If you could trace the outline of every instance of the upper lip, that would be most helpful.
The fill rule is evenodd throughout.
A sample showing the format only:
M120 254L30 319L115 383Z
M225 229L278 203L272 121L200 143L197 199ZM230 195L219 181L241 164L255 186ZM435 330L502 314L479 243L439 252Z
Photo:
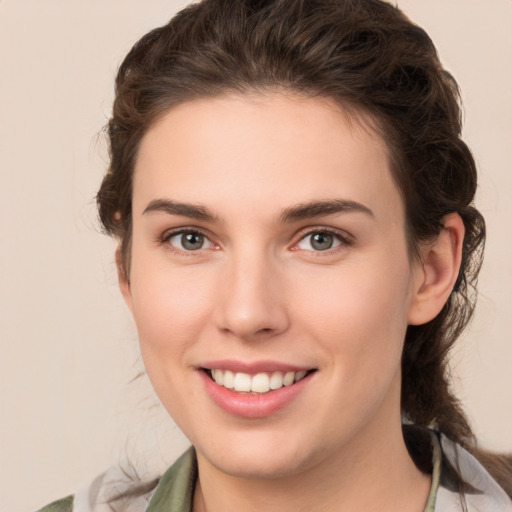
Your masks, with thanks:
M216 369L232 371L234 373L238 373L255 374L259 373L280 371L285 373L290 371L297 372L302 370L306 371L313 370L313 368L309 366L297 365L271 360L264 360L249 362L234 360L216 360L214 361L208 361L198 365L202 369L211 370Z

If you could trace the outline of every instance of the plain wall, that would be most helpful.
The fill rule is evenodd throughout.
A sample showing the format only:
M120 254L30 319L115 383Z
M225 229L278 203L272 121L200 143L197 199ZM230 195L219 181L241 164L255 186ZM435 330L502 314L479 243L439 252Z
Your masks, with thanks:
M141 370L134 328L117 289L112 241L100 234L93 201L108 159L100 131L109 117L115 70L133 43L146 31L165 22L186 1L150 0L0 0L0 465L0 511L28 511L67 494L128 454L136 463L163 466L171 461L187 443L159 407L144 379L128 383ZM508 0L398 0L398 4L432 36L448 69L455 75L462 87L466 113L465 135L478 161L481 177L477 203L489 223L488 248L480 284L480 299L476 318L453 357L455 383L483 446L512 452L512 322L512 273L510 269L512 249L512 2Z

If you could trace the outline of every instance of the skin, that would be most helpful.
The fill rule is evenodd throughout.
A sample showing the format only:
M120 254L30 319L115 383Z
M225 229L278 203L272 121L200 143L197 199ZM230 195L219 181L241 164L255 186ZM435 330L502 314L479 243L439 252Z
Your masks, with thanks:
M275 92L248 96L226 96L188 102L173 108L149 129L142 141L135 167L133 197L133 240L129 276L120 268L120 287L135 320L147 373L162 403L196 448L200 472L193 506L196 511L273 510L422 511L431 485L429 476L419 473L406 451L400 427L400 361L406 325L424 323L435 316L450 293L458 269L463 228L457 214L448 217L437 241L421 249L421 261L411 260L406 244L403 202L389 170L387 146L365 123L350 122L342 111L328 101ZM238 417L220 408L206 392L201 367L207 361L226 359L247 362L270 360L315 370L297 397L280 410L262 418ZM309 203L344 200L363 207L334 212L304 210L300 219L286 214ZM198 250L186 250L181 234L187 228L205 236ZM333 248L321 251L312 245L312 233L322 234L333 233ZM163 208L171 202L195 206L195 210ZM197 206L208 210L211 218L198 218Z

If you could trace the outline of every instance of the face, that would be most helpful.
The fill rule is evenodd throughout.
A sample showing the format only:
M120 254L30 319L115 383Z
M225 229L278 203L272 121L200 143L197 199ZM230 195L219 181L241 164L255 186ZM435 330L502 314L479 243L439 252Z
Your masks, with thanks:
M386 144L362 123L348 121L340 109L326 101L276 93L267 95L231 96L192 101L173 108L149 130L142 141L134 175L133 204L133 239L129 280L120 284L136 323L146 370L162 403L197 449L199 459L231 475L269 477L303 471L329 459L343 458L357 447L366 446L388 430L400 429L400 357L409 314L421 271L408 259L402 202L389 170Z

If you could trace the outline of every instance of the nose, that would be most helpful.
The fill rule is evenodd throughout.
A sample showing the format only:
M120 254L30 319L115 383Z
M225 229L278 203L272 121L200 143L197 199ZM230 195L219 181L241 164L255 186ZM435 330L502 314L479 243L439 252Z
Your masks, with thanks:
M217 305L217 324L219 329L246 341L251 341L269 338L285 331L289 325L289 316L285 298L285 288L277 263L270 261L271 258L255 257L253 252L252 256L241 257L229 264L220 284L221 291Z

